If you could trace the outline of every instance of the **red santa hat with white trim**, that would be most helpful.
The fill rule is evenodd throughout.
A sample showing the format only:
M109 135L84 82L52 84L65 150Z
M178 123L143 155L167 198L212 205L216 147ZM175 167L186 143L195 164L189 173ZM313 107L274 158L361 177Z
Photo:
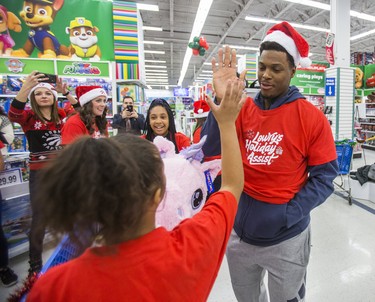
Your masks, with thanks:
M38 84L31 89L29 94L28 97L30 100L30 96L34 93L34 91L39 88L44 88L50 91L54 96L55 100L57 100L58 96L57 92L55 88L55 87L48 83L43 82Z
M311 65L311 61L308 57L309 51L309 46L306 40L287 22L284 21L275 25L269 29L265 37L262 42L268 41L275 42L279 44L284 47L289 54L293 57L295 66L307 67Z
M194 107L194 117L196 118L200 118L207 117L210 110L210 108L206 101L202 99L201 100L195 101L193 105Z
M104 96L107 101L108 97L106 91L100 86L77 86L76 91L75 89L76 95L81 106L83 106L91 101L97 97L102 96Z

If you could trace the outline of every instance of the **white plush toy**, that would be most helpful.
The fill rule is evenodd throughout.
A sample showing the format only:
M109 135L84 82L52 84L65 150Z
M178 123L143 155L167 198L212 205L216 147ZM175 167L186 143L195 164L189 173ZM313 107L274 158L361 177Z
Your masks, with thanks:
M166 193L156 213L156 222L157 226L163 226L170 231L184 219L192 217L202 209L205 203L207 196L209 183L214 180L221 168L221 160L217 160L201 163L203 157L203 153L201 149L205 141L204 136L199 143L191 146L183 150L178 154L175 153L175 148L172 142L158 135L154 140L155 145L157 146L163 159L166 178Z

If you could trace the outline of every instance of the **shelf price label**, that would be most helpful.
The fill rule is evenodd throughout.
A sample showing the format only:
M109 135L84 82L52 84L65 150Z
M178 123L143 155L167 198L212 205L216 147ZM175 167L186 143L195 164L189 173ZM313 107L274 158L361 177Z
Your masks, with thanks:
M0 172L0 188L2 188L13 185L18 184L19 184L23 181L22 178L22 174L21 169L16 168L16 169L5 170L5 171Z

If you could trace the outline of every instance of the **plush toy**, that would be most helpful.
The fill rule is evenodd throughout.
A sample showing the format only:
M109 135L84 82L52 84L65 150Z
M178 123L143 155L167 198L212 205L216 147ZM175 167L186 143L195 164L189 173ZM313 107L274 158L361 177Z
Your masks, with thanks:
M363 83L363 71L358 67L356 67L355 70L355 88L358 89L362 87Z
M15 43L11 36L10 35L9 30L12 30L16 32L21 32L22 28L21 27L21 22L17 17L16 15L11 12L8 11L4 6L0 5L0 55L6 54L5 55L9 56Z
M154 140L155 145L157 146L163 159L166 178L166 193L156 213L156 222L157 226L162 226L169 230L173 229L177 225L184 219L192 217L202 209L206 201L208 189L217 175L221 168L221 160L217 160L201 163L203 157L203 153L201 149L205 141L205 137L197 144L195 144L183 150L178 154L175 153L175 149L173 143L158 135Z
M375 86L375 73L373 74L372 75L372 76L366 80L366 84L367 88L374 88Z

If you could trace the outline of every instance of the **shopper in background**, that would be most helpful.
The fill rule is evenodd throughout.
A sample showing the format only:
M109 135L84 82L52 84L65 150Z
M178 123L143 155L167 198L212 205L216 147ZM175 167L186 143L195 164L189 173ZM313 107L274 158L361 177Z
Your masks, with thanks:
M193 133L193 139L192 141L194 144L199 142L200 140L200 135L202 127L207 117L210 110L209 106L206 101L202 99L202 100L195 101L193 105L194 109L193 111L194 113L194 117L196 120L196 122Z
M42 82L49 79L44 74L33 71L25 80L20 90L12 101L8 115L11 122L20 124L27 139L30 153L29 158L29 166L30 170L29 185L30 199L32 214L31 227L29 237L29 249L30 265L29 274L30 276L40 271L42 267L42 258L43 242L45 230L40 220L40 216L43 209L34 199L36 192L40 190L37 179L40 171L56 154L61 148L61 135L62 121L66 116L67 112L57 106L57 91L51 84ZM26 103L29 98L31 105L31 109L25 109Z
M17 283L18 277L13 271L13 270L8 267L9 263L8 246L7 239L5 236L2 226L2 196L0 190L0 278L2 283L5 287L9 287ZM2 154L2 150L5 146L3 142L0 141L0 171L4 171L4 158Z
M156 136L162 136L173 142L175 146L176 152L177 154L184 148L190 146L190 140L187 136L180 132L176 132L176 128L173 113L167 101L163 99L154 99L150 105L147 114L145 124L145 133L142 137L152 142Z
M62 145L66 145L71 143L80 136L88 135L94 138L107 137L108 135L108 123L106 118L106 114L108 109L106 104L108 98L107 94L103 88L99 86L78 86L76 89L76 95L81 107L77 109L78 113L74 114L67 118L66 122L62 130Z
M155 145L135 135L124 135L106 139L96 140L89 138L82 138L63 151L53 165L48 168L42 178L44 189L39 197L45 208L45 222L51 231L58 234L68 234L73 238L80 239L96 226L100 226L99 234L100 244L86 250L84 254L73 260L52 268L37 280L26 301L134 301L206 301L213 285L223 258L227 241L231 232L237 207L237 202L243 187L243 173L239 145L236 135L235 120L243 103L243 83L236 81L228 81L221 106L212 105L212 109L221 129L223 182L221 190L210 197L202 210L190 219L186 219L170 232L163 227L155 228L155 214L165 192L166 184L162 159ZM82 153L83 157L75 156Z
M227 256L233 289L238 301L268 302L263 277L268 270L268 289L271 302L304 300L306 289L306 274L310 253L310 212L326 200L334 190L333 182L338 172L335 146L331 129L323 113L301 95L296 87L289 85L299 63L306 66L309 47L304 38L286 21L271 27L260 46L260 55L258 65L258 78L261 90L254 99L248 98L240 113L236 122L238 139L240 144L245 176L245 186L240 200L233 231L227 249ZM236 78L236 52L227 47L218 51L218 67L214 58L212 62L214 87L216 95L216 102L220 103L224 95L224 89L227 79ZM220 139L218 126L209 114L201 135L208 135L203 151L207 156L219 154L220 150L214 149ZM239 78L244 79L244 71Z
M115 114L113 117L113 121L112 126L114 129L118 129L118 134L131 133L138 135L141 135L141 132L144 128L145 118L142 114L138 114L134 107L134 99L130 96L124 96L123 101L122 110L120 114Z

